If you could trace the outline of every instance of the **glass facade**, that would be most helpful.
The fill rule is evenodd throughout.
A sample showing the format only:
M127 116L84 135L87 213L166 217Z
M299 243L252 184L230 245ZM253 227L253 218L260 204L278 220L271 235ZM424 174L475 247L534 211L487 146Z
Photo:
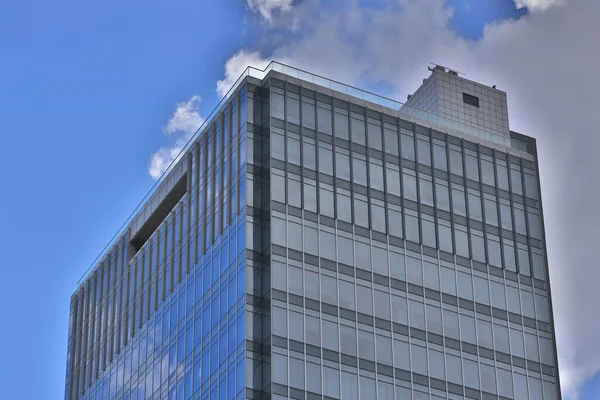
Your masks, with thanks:
M281 76L268 82L270 94L271 293L271 374L273 399L295 398L300 399L558 399L559 393L542 231L537 172L533 154L518 157L506 149L493 148L410 123L363 102Z
M142 244L125 234L104 257L72 297L65 399L466 399L559 399L560 395L535 155L458 138L399 118L397 113L272 70L262 80L248 77L239 84L204 129L187 154L186 191Z

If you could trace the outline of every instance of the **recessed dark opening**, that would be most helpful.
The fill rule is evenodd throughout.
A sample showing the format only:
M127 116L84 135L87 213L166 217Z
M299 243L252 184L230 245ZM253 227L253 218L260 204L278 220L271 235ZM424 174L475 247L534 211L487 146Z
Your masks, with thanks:
M185 173L175 185L140 229L135 236L129 242L135 247L135 251L138 252L166 217L174 208L185 194L187 190L187 173Z
M479 98L475 96L470 95L466 93L463 93L463 102L465 103L479 108Z

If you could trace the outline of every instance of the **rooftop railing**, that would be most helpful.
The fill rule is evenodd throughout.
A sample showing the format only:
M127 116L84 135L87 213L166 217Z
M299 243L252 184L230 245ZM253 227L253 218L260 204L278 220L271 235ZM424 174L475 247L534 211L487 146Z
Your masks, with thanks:
M153 195L180 160L189 150L191 146L198 138L208 124L212 122L212 118L246 78L251 77L261 80L270 72L274 71L345 94L394 110L418 120L426 121L439 126L454 130L495 143L514 148L526 152L526 144L508 137L457 121L442 117L436 114L416 108L383 96L320 76L309 72L274 61L273 61L263 70L248 66L232 86L227 93L218 103L206 118L203 123L189 140L178 155L152 187L103 249L84 273L77 283L78 287L85 280L108 251L124 233L134 218L146 202Z

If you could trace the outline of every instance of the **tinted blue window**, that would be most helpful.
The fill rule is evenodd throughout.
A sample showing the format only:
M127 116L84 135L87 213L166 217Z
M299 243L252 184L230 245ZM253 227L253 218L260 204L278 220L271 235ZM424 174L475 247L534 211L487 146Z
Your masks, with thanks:
M185 336L183 335L179 337L177 345L177 357L176 366L184 363L185 349Z
M215 255L212 259L212 284L213 284L218 281L220 273L220 268L218 255Z
M233 324L229 326L228 333L228 342L229 352L232 354L236 347L236 333L235 324Z
M228 263L228 248L226 242L225 245L221 247L221 273L224 273L226 270L229 264Z
M200 345L201 344L202 336L202 319L198 317L195 321L194 332L194 346L196 347Z
M174 372L176 368L177 362L177 349L175 345L170 346L169 355L169 365L168 374L170 374ZM163 374L163 381L164 379L164 372Z
M237 345L241 345L244 341L245 323L245 315L246 314L242 313L238 316L237 325Z
M226 287L221 291L220 296L220 318L222 318L226 316L227 312L227 292Z
M171 317L170 325L170 329L174 331L176 329L177 319L177 310L178 312L177 306L177 302L178 301L174 300L173 301L171 304L171 312L170 319Z
M239 184L239 206L241 210L245 205L246 203L246 192L245 185L246 187L245 181L246 180L242 179Z
M185 376L185 399L190 399L193 392L192 391L192 377L193 377L192 373L196 371L196 367L197 367L199 371L200 366L199 368L200 363L198 361L194 366L193 370L188 371Z
M216 296L211 299L211 324L212 324L211 328L217 325L218 324L219 314L218 302L219 298L220 297Z
M186 312L192 311L191 310L195 304L194 297L194 285L190 283L187 287L187 299L186 306L187 304Z
M202 379L201 374L201 366L200 361L198 361L194 364L193 371L193 391L195 392L200 389Z
M202 377L202 383L204 383L209 378L210 374L210 356L209 352L205 352L203 355L202 360L202 374L201 379Z
M162 340L165 341L169 334L169 315L165 313L163 316L162 331Z
M235 275L233 275L233 276L230 280L228 286L228 297L229 307L233 307L235 304L237 296L236 295L236 284Z
M203 270L203 294L207 293L211 285L211 281L210 276L211 276L210 272L210 266L205 265L204 269Z
M187 357L193 350L194 346L194 328L195 327L191 326L187 329L185 337L185 346L186 348L185 353Z
M178 320L180 321L185 317L186 309L186 301L185 303L186 297L186 292L182 290L181 289L179 296L179 301Z
M232 400L234 399L236 394L235 385L235 371L230 371L227 378L228 395L227 398L228 400Z
M236 369L236 383L237 381L236 388L236 392L243 390L244 386L244 376L245 378L244 369L244 362L243 360L239 362L238 363Z
M207 337L210 331L211 326L210 323L210 308L205 308L203 314L202 320L203 320L202 326L203 338Z
M237 285L238 289L238 298L241 298L245 293L245 270L246 269L242 268L238 271Z
M214 345L213 345L210 350L210 373L213 374L216 370L217 372L219 364L218 355L218 346Z
M237 230L237 254L239 255L243 253L245 249L245 225L241 225Z

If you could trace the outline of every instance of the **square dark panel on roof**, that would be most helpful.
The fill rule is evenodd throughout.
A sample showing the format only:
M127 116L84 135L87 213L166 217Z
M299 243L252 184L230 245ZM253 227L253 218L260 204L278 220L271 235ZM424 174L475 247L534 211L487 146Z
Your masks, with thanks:
M479 98L475 96L470 95L466 93L463 93L463 102L470 105L477 107L479 107Z

